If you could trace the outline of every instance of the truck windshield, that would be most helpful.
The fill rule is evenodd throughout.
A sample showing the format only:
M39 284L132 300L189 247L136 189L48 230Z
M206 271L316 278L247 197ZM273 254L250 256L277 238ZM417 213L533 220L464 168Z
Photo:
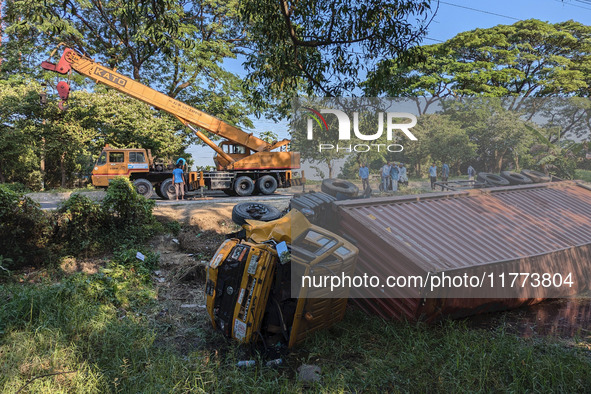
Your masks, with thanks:
M97 166L101 166L105 164L106 164L107 157L107 153L103 151L98 159L96 164Z

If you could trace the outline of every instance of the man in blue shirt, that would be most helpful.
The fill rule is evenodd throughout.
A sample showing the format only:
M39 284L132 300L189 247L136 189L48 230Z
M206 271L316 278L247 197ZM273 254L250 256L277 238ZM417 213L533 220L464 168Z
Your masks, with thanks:
M183 199L184 199L184 176L182 168L181 170L181 165L182 164L178 163L172 173L173 175L173 181L175 189L176 196L176 200Z
M447 183L449 175L450 171L448 164L444 163L442 166L442 181Z
M361 163L360 165L359 172L359 177L361 178L363 191L365 191L369 186L369 170L365 163Z
M435 183L437 180L437 168L434 162L431 167L429 169L429 173L431 184L431 189L434 190L435 190Z

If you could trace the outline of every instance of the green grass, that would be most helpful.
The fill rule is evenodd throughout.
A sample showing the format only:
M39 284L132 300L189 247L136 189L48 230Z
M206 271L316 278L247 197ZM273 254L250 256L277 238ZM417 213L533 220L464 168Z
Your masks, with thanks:
M120 253L98 274L55 275L41 283L19 282L26 277L14 277L0 286L0 393L14 393L35 377L56 372L74 372L35 379L22 392L58 393L62 392L89 393L116 392L132 393L189 392L239 392L255 390L263 392L294 392L307 390L296 380L295 369L303 363L320 365L324 379L311 390L321 392L441 391L445 392L544 391L582 392L591 387L591 361L587 343L566 342L550 339L524 339L506 332L502 324L489 330L470 328L461 322L447 321L433 325L386 322L353 309L348 311L343 322L310 338L286 357L285 363L279 368L258 367L243 369L235 367L236 362L247 357L246 349L224 341L218 333L206 326L194 325L191 345L184 353L175 350L163 340L180 334L156 319L159 307L149 271L154 265L156 256L150 254L146 264L133 260L130 254Z
M578 169L576 170L575 171L575 179L583 180L583 181L587 182L591 182L591 170L586 170Z

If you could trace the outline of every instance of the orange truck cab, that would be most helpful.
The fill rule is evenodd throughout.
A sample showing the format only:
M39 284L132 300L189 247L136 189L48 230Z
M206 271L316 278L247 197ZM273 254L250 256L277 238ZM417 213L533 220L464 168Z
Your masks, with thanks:
M96 162L93 168L92 175L92 184L97 187L108 187L109 181L116 177L121 176L128 177L133 173L150 173L150 164L151 155L144 149L116 149L112 148L108 145L106 145Z

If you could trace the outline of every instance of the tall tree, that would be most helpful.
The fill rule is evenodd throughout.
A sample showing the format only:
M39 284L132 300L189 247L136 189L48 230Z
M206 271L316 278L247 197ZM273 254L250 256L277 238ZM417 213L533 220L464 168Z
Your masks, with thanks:
M391 97L428 97L425 107L442 98L482 95L496 97L508 96L527 97L542 97L564 95L588 96L591 85L591 27L572 21L552 24L533 19L517 22L512 25L500 25L486 29L477 29L459 34L444 43L413 48L409 56L397 57L381 62L376 71L371 73L365 83L366 93L376 95L384 94Z
M328 2L317 0L291 1L286 0L253 0L240 3L240 12L249 29L250 47L246 64L249 71L249 80L255 83L254 98L261 101L272 100L288 103L293 93L318 94L324 96L336 96L351 93L377 60L399 54L420 40L432 16L429 0L373 1L364 0L353 2L342 0Z
M251 125L247 115L252 111L244 97L246 91L238 76L223 69L224 59L233 58L241 51L238 45L246 38L237 15L237 1L204 0L197 2L185 0L166 0L152 1L130 0L49 0L41 2L34 0L6 0L7 42L6 52L9 60L2 68L2 72L11 73L22 71L39 73L39 63L60 42L146 84L235 124Z

